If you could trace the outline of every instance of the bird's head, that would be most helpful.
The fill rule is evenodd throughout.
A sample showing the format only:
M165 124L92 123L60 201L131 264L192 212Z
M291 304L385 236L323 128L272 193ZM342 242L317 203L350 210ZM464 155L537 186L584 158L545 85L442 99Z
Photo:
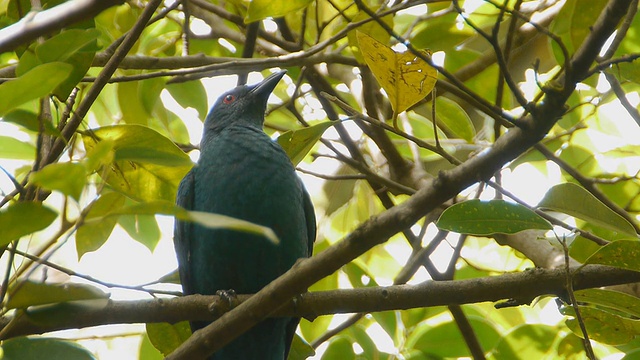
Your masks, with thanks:
M233 124L239 124L255 126L261 129L263 125L268 98L278 83L287 71L283 70L272 74L261 82L253 85L249 85L239 86L225 93L219 97L208 114L204 124L205 128L205 133L209 131L217 132Z

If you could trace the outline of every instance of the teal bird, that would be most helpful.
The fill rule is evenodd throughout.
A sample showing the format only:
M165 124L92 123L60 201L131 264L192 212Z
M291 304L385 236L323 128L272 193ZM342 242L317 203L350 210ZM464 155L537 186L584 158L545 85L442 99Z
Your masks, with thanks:
M280 241L277 245L258 235L230 230L210 229L188 222L176 221L174 243L178 258L180 276L184 294L214 295L219 291L233 290L237 294L253 294L291 268L298 259L310 257L316 232L315 214L309 196L284 150L262 130L268 97L286 72L282 71L273 74L258 84L237 87L224 94L217 100L206 118L198 163L185 177L180 184L177 196L177 204L185 209L226 215L269 227L274 231ZM286 359L299 318L271 318L262 322L214 354L210 359L250 359L279 360ZM205 327L208 322L192 322L192 331Z

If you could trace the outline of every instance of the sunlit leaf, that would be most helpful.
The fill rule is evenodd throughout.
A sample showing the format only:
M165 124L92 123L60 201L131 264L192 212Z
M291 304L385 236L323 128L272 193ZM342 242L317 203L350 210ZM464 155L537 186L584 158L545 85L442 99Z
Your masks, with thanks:
M579 306L580 314L588 333L590 339L606 344L615 345L624 344L632 340L640 334L640 320L634 320L627 318L593 307ZM566 324L577 336L582 337L583 335L576 318L566 320ZM569 314L573 314L572 308L568 308Z
M165 283L180 284L180 281L179 272L177 268L175 270L159 278L156 282L159 283Z
M108 165L112 163L114 159L115 154L114 149L114 141L104 139L96 143L95 142L93 147L87 149L87 155L85 159L85 164L87 171L92 172L98 170L100 167Z
M451 358L466 357L471 355L469 351L464 338L455 322L450 321L434 326L425 322L419 326L408 336L406 345L408 349L416 349L439 358ZM468 320L474 331L483 349L492 349L498 342L501 336L494 326L487 320L477 316L468 316Z
M138 82L138 92L139 100L138 102L142 104L145 110L149 116L153 116L154 112L153 111L156 104L160 99L160 95L165 86L167 80L164 78L151 78L153 79L148 79Z
M574 54L588 34L590 33L590 29L597 19L607 2L606 0L594 0L587 2L576 0L567 0L564 4L558 15L552 23L550 29L552 33L559 37L570 55ZM563 57L559 46L553 39L549 38L549 41L552 46L553 52L559 64L563 64L565 59Z
M0 210L0 237L0 246L4 245L23 236L30 234L43 229L50 225L57 218L57 213L49 208L39 203L29 202L19 202L11 205L7 208Z
M122 82L117 84L117 97L119 106L122 114L122 118L125 123L129 125L148 125L150 115L141 101L141 97L139 93L140 84L137 82Z
M100 196L91 206L83 224L78 229L76 235L76 248L79 259L86 253L97 250L106 242L117 222L117 217L105 218L105 215L115 211L123 206L125 202L125 197L118 193L114 192L110 192Z
M89 131L83 133L83 142L89 151L93 150L97 141L106 140L113 142L114 158L114 163L101 168L98 172L111 187L133 199L144 201L165 200L174 201L179 183L184 176L193 165L189 157L170 140L148 127L137 125L118 125L103 127Z
M153 346L166 356L171 353L187 339L188 339L191 334L189 323L185 321L174 324L164 323L147 323L146 328L147 334Z
M1 348L3 360L30 360L53 359L78 360L95 360L95 358L88 350L74 342L52 338L36 338L21 337L3 341Z
M311 356L316 355L314 349L301 337L297 334L294 334L287 360L304 360Z
M8 159L25 160L34 160L36 153L36 148L28 142L19 140L11 137L4 136L0 136L0 158Z
M436 224L441 230L446 230L460 233L484 236L498 233L507 234L513 234L524 230L535 229L550 230L552 227L547 221L531 210L521 205L500 200L484 201L475 199L452 205L443 212Z
M633 227L628 221L605 205L583 188L575 184L569 183L564 183L552 187L545 195L538 205L539 208L561 212L598 225L607 229L622 233L635 238L637 236Z
M50 190L56 190L66 195L70 196L78 202L86 182L86 168L81 164L68 162L66 163L56 163L48 165L30 176L30 181L34 184Z
M166 88L172 96L182 107L195 109L198 113L201 119L204 119L208 112L207 103L207 97L204 86L201 81L190 81L184 82L167 84Z
M50 304L64 302L81 300L104 299L110 296L101 290L93 286L82 284L67 283L63 284L53 284L29 281L24 281L12 285L9 289L9 294L8 301L6 305L7 309L21 308L23 309L32 306Z
M68 97L72 90L85 75L92 63L95 53L98 49L96 41L101 32L92 27L87 29L67 29L41 43L32 45L29 51L25 51L20 58L16 71L17 75L21 75L41 64L55 62L63 62L72 66L72 71L69 77L59 84L53 92L59 99L64 100Z
M178 220L193 222L205 227L213 229L225 229L245 232L265 237L271 242L275 244L280 243L278 238L271 228L224 215L197 211L188 211L180 207L169 201L157 201L141 203L125 206L120 205L120 201L109 207L106 202L110 200L105 200L106 205L100 207L94 211L93 206L90 212L91 217L88 216L84 226L89 225L99 224L108 218L112 220L122 215L153 215L158 214L175 216ZM102 196L101 198L106 196L110 199L114 198L118 199L114 192ZM99 216L92 221L90 219Z
M13 80L0 84L0 116L4 115L9 111L26 102L35 99L43 97L49 94L70 75L73 69L71 65L60 62L53 62L37 66L25 74Z
M118 224L134 239L146 247L151 251L154 251L161 237L161 233L155 216L151 215L121 215L118 220Z
M345 360L356 359L356 355L353 349L352 343L349 338L343 335L337 335L332 338L321 359L324 360L329 360L338 359Z
M294 165L296 165L303 160L307 154L321 137L325 130L336 123L334 122L325 122L297 130L290 130L279 136L277 140L289 157Z
M565 359L576 360L580 360L586 358L584 349L584 345L583 341L579 337L572 333L567 333L558 344L557 349L557 353L560 358Z
M36 47L35 53L43 63L47 63L57 61L65 61L72 55L80 50L93 43L101 33L96 28L86 30L80 29L70 29L63 31L59 34L52 37ZM93 51L98 49L94 46Z
M349 31L348 36L349 44L353 52L356 59L359 63L364 64L365 60L358 45L357 31L365 33L381 43L387 43L390 36L388 32L376 21L371 21L357 27L356 29ZM371 17L364 11L359 11L356 16L352 18L351 23L356 23ZM393 16L389 15L379 18L392 29L393 27ZM373 12L377 10L376 8L372 8Z
M265 237L273 243L278 244L279 240L276 234L270 228L239 219L230 217L224 215L193 211L189 211L186 219L200 224L209 228L219 228L239 231L251 233Z
M143 360L162 360L165 358L160 351L154 347L149 338L148 334L142 334L142 340L140 345L138 359Z
M188 156L170 140L152 129L145 126L135 125L115 125L94 129L90 132L85 132L83 138L86 143L93 144L97 140L109 140L113 141L116 161L128 160L143 163L148 163L169 166L191 166L192 162Z
M31 131L36 133L40 131L40 122L37 115L33 112L22 109L16 109L6 114L2 119L4 121L13 123L22 126L27 129ZM60 132L56 129L50 121L43 121L44 129L45 134L50 135L59 136Z
M604 289L587 289L576 291L574 293L576 300L582 303L586 303L598 305L609 308L626 313L632 316L640 318L640 299L634 296L619 291Z
M462 107L452 100L445 97L438 97L436 101L436 109L437 125L442 126L450 131L454 135L472 144L475 134L475 129L468 114L467 114Z
M249 4L246 17L245 18L245 23L250 23L270 17L274 18L283 16L307 6L313 0L288 0L284 1L262 0L252 0Z
M406 110L424 98L431 92L435 85L437 78L437 70L411 52L397 53L389 47L362 32L357 32L358 42L366 63L388 96L395 114L394 118L400 113ZM428 52L423 53L428 56Z
M636 259L640 259L640 241L632 240L619 240L610 243L601 248L587 259L585 263L588 264L599 264L612 266L631 270L640 271L640 262Z
M538 324L524 324L513 329L498 342L493 351L494 358L499 359L542 359L547 355L557 335L557 328L553 326Z

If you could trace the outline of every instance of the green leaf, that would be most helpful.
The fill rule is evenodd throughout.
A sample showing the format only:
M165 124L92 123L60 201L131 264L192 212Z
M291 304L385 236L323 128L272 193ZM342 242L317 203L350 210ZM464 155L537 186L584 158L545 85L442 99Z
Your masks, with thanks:
M296 130L290 130L279 136L277 140L280 145L285 151L291 160L294 166L301 162L326 130L336 122L329 122L331 121L317 124L309 127Z
M154 251L161 237L160 230L155 216L151 215L124 215L119 217L118 224L134 239L146 247L151 251Z
M0 158L8 159L25 160L31 160L35 159L36 152L36 148L28 142L18 140L14 138L5 136L0 136Z
M503 337L494 349L493 354L493 358L498 359L541 359L545 358L553 344L558 332L556 327L540 324L526 324L517 327Z
M90 151L95 147L97 140L113 141L114 157L115 161L111 164L103 167L98 172L111 187L133 199L141 201L167 200L174 201L180 181L193 165L189 157L170 140L148 127L137 125L117 125L115 126L107 126L83 133L83 140L86 148Z
M307 342L297 334L294 334L287 360L304 360L311 356L315 355L315 351L308 342Z
M41 283L29 281L24 281L12 285L9 289L9 296L6 306L9 310L17 308L24 309L30 306L42 305L81 300L105 299L110 296L101 290L93 286L82 284L67 283L63 284L57 284Z
M37 56L42 63L48 63L58 61L63 61L67 60L74 54L91 44L95 44L95 40L99 37L100 33L96 28L86 30L80 29L71 29L65 30L42 43L37 46L35 51ZM98 48L94 45L91 50L95 52Z
M635 317L640 318L640 299L634 296L622 292L605 289L587 289L583 290L575 291L574 295L575 295L577 301L581 303L589 303L613 309L618 311L623 312Z
M154 282L157 283L163 283L180 284L180 281L179 272L177 268L176 269L169 273L165 275L164 275Z
M600 226L610 230L631 236L635 239L637 236L633 227L628 221L605 205L583 188L575 184L569 183L565 183L554 186L550 189L538 205L539 208L561 212Z
M291 0L283 1L261 0L252 0L249 4L246 17L245 18L245 23L250 23L270 17L274 18L283 16L307 6L313 0Z
M56 163L48 165L30 176L30 181L34 184L50 190L56 190L78 201L84 188L87 179L86 170L82 164L68 162L66 163Z
M149 127L138 125L116 125L112 126L107 126L95 129L89 132L83 132L83 141L93 147L96 141L107 140L113 141L116 162L125 160L130 161L168 166L191 166L193 165L189 157L169 139Z
M138 124L139 125L148 125L150 116L142 102L139 92L140 84L137 82L121 82L117 84L117 97L123 121L130 125Z
M93 147L87 149L87 154L85 160L85 165L88 172L93 172L101 168L100 167L109 165L113 162L115 154L114 147L114 142L111 140L102 140L96 143L95 143Z
M40 125L39 123L38 116L33 112L21 109L16 109L6 114L2 119L4 121L13 123L22 126L27 129L33 132L39 132ZM44 121L44 132L48 135L59 136L60 132L54 127L52 123L48 121Z
M39 203L29 202L19 202L11 205L0 212L0 229L3 229L0 233L0 247L12 241L45 228L51 224L57 218L57 213Z
M167 78L154 78L150 79L146 79L138 82L138 93L139 101L143 106L146 112L150 117L154 115L153 111L156 104L159 101L161 92L164 88L167 81Z
M465 40L476 34L469 26L458 26L458 22L456 21L457 13L453 12L432 18L427 21L421 22L417 24L415 33L411 39L412 45L417 48L428 48L434 51L445 51L449 55L448 50L452 50ZM450 52L455 53L455 51Z
M326 360L333 360L338 359L343 360L356 359L356 355L353 349L352 343L349 338L343 335L338 335L333 337L321 359Z
M390 35L377 21L371 21L357 27L348 32L348 40L352 51L357 61L361 64L365 64L365 60L358 45L357 35L356 32L359 31L364 32L378 41L385 44L388 43ZM370 18L370 16L364 11L360 11L351 19L351 23L358 22ZM382 21L391 28L393 28L394 19L392 15L388 15L380 18L381 22ZM370 10L375 11L380 7L379 6L375 6Z
M462 107L452 100L444 97L438 97L436 101L436 115L438 120L437 125L442 126L458 137L472 144L475 134L475 129L469 116Z
M186 220L198 223L209 228L219 228L246 232L265 237L271 242L275 244L279 244L279 240L276 234L270 228L243 220L230 217L223 215L204 212L193 211L189 211Z
M207 102L207 97L205 89L201 81L190 81L186 82L168 84L166 88L175 100L184 108L194 108L202 119L206 116L208 111Z
M140 345L138 359L141 360L162 360L165 358L160 351L154 347L149 338L148 334L144 333L142 336L142 340Z
M96 40L101 33L93 27L87 29L73 29L65 30L40 44L33 44L28 51L23 52L15 72L20 76L39 65L58 61L66 63L72 66L72 71L68 78L56 87L52 92L62 101L66 100L73 89L82 79L92 64L95 53L98 49Z
M97 250L107 241L118 219L114 217L108 218L104 216L122 207L125 202L125 197L118 193L114 192L110 192L100 196L91 206L83 224L78 229L76 235L76 248L79 260L85 253Z
M71 65L60 62L53 62L38 66L14 80L8 81L0 85L0 116L4 115L9 111L31 100L43 97L53 92L54 89L69 77L73 69Z
M619 240L610 243L601 248L588 258L585 263L588 264L599 264L617 267L636 271L640 271L640 262L637 261L640 257L640 242L635 240Z
M589 33L592 26L598 18L607 2L606 0L592 0L587 2L578 0L567 0L551 25L551 32L560 38L567 50L570 56L574 54ZM563 64L565 60L558 44L553 40L549 38L556 59L559 64Z
M551 226L547 221L531 210L521 205L507 202L502 200L482 201L475 199L452 205L442 213L436 224L439 229L480 236L484 236L497 233L512 234L525 230L532 229L552 230Z
M583 321L589 335L590 339L606 344L613 345L626 344L640 334L640 320L634 320L627 318L596 308L583 306L579 306L579 310ZM572 318L567 320L565 323L577 336L582 337L582 332L576 319ZM573 313L573 311L568 312Z
M275 244L279 243L278 237L270 228L243 220L223 215L205 212L195 211L188 211L176 205L173 202L160 200L125 206L102 206L94 212L95 205L91 209L90 214L93 221L89 221L90 216L85 220L85 224L97 225L108 219L116 218L122 215L154 215L159 214L175 216L178 220L193 222L205 227L213 229L225 229L251 233L260 236L264 236L271 242ZM116 196L116 193L110 193L102 196L101 198L107 196ZM105 238L100 245L107 239Z
M30 360L53 359L78 360L95 360L95 358L88 350L74 342L52 338L33 338L21 337L3 341L1 348L2 352L2 360Z
M560 341L557 346L557 354L559 358L566 359L573 359L577 360L586 358L585 354L583 341L573 333L567 333Z
M166 356L173 352L178 347L191 335L190 327L188 322L185 321L174 324L164 323L147 323L146 328L147 334L153 346Z
M453 358L470 356L465 340L455 322L451 321L434 326L424 323L420 325L411 333L407 339L406 347L409 349L416 349L420 350L424 353L439 358ZM476 316L468 316L469 322L478 338L482 348L487 350L494 348L500 339L500 333L486 319Z

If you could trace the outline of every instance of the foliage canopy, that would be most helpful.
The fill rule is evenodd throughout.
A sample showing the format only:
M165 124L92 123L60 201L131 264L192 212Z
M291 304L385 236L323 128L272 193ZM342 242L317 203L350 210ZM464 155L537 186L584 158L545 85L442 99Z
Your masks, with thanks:
M496 0L367 2L335 0L169 1L41 0L39 10L26 0L0 0L0 165L4 171L0 185L0 242L4 273L0 296L3 312L0 322L3 359L40 358L54 354L67 359L90 359L107 354L95 342L121 344L133 335L127 330L96 340L61 340L47 333L56 330L112 324L147 323L146 328L135 327L136 348L127 348L129 359L194 358L216 349L198 347L201 336L191 336L182 321L211 316L207 299L167 299L161 304L149 296L175 296L177 275L154 274L150 264L138 265L138 272L149 272L157 281L134 286L104 281L92 271L80 272L83 259L103 251L123 236L133 239L118 250L123 255L141 244L156 262L163 247L171 247L170 216L206 224L256 232L276 241L271 230L213 214L188 212L173 205L178 183L193 164L203 121L214 96L237 81L278 68L288 70L286 79L276 89L264 129L285 148L311 189L320 226L314 255L253 297L238 297L240 304L230 311L215 304L230 320L207 329L217 346L237 335L224 327L230 323L252 326L253 317L267 316L297 295L297 304L278 311L303 317L291 358L336 359L439 359L443 358L544 359L640 355L640 302L634 282L638 281L640 190L640 73L635 61L640 55L638 0L556 1ZM131 290L139 300L127 304L110 297L121 288ZM443 301L427 291L439 287L454 293ZM114 270L124 265L116 255L107 262Z

